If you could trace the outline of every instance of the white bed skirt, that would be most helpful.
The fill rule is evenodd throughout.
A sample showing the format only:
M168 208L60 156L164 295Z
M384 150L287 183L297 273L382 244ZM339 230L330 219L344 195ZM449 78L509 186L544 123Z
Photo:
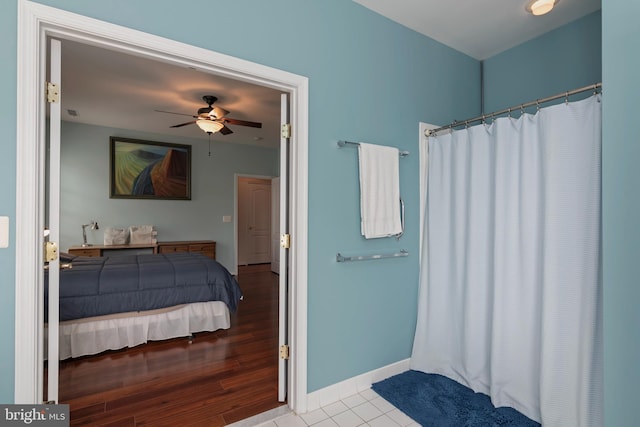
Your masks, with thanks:
M115 350L127 347L133 347L151 341L189 336L192 332L213 331L219 329L228 329L230 325L230 319L228 307L225 303L218 301L212 301L180 305L162 309L139 312L117 314L60 322L59 334L59 359L63 360L70 357L77 357L95 354L108 350ZM45 341L47 336L45 327Z

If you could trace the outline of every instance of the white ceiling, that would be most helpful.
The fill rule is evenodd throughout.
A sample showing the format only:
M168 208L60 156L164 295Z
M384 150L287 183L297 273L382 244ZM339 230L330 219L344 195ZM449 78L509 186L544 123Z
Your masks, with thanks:
M230 112L226 117L263 123L262 129L228 124L233 133L228 135L214 134L210 140L275 147L279 147L280 91L254 85L202 72L189 68L176 66L80 43L64 40L62 44L62 69L61 96L63 120L188 138L208 139L207 135L194 124L174 129L170 126L194 120L190 115L197 115L197 109L208 106L201 98L205 95L215 95L219 100L213 105L222 107ZM160 110L184 114L180 115L156 112ZM67 110L75 110L78 115L74 117Z
M63 41L62 58L63 63L62 100L63 120L189 138L207 140L208 136L194 124L178 128L169 128L173 125L193 120L189 115L195 115L198 108L207 106L202 99L202 95L213 95L219 98L215 104L231 112L227 117L263 123L262 129L233 125L227 125L235 133L228 135L214 134L211 140L275 147L279 144L280 93L274 90L156 61L69 41ZM552 12L542 17L534 17L525 11L526 0L353 0L358 3L397 22L477 59L481 60L577 19L600 8L600 0L560 0ZM68 114L67 110L75 110L79 116L74 117ZM185 114L181 115L155 112L161 110Z
M555 8L547 15L535 17L526 11L525 7L529 0L352 0L392 20L479 60L484 60L494 55L586 15L601 8L601 0L558 0Z

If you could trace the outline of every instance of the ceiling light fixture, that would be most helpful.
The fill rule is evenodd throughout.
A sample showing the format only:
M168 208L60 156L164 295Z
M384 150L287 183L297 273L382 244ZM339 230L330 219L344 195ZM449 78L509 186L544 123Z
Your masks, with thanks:
M224 126L224 124L219 122L206 119L197 119L196 122L197 126L201 129L206 133L210 135L221 130Z
M532 0L526 5L525 9L529 12L536 16L544 15L552 10L559 0Z

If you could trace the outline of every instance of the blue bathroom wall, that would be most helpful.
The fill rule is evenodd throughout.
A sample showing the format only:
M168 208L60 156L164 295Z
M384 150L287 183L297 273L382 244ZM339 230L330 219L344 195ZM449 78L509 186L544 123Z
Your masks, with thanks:
M640 382L640 369L637 364L640 359L640 285L640 194L637 187L640 182L640 169L637 164L640 157L640 146L638 142L640 131L640 121L637 116L637 105L640 94L638 79L640 72L640 52L638 48L640 29L637 19L640 13L640 3L629 0L603 2L602 20L603 24L603 183L603 256L604 320L605 396L605 427L634 426L638 424L638 396L637 387Z
M484 61L484 113L488 113L600 82L602 78L602 70L601 11L597 11L550 32L489 58Z
M309 77L309 147L308 331L308 391L312 391L410 357L415 324L418 281L418 122L445 123L456 117L466 117L479 113L480 86L479 62L385 18L351 1L339 0L247 0L240 2L211 1L205 5L212 13L199 13L203 2L164 0L118 0L106 1L40 0L40 3ZM391 145L413 153L401 162L401 191L407 207L405 235L399 243L392 239L363 240L359 232L359 194L356 150L336 148L336 141L342 139ZM15 156L16 114L16 42L17 0L5 0L0 18L0 51L4 61L0 71L0 130L0 175L5 179L0 189L0 215L9 215L14 233L16 198ZM0 342L8 343L0 348L0 403L13 401L15 290L15 244L0 250ZM408 249L408 258L346 264L335 263L336 252L355 253Z

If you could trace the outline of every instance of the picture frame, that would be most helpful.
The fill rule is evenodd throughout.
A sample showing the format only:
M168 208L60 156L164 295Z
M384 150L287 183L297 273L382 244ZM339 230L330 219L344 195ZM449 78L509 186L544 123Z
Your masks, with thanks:
M110 198L127 199L184 200L191 200L191 146L171 143L150 141L112 136L110 140Z

